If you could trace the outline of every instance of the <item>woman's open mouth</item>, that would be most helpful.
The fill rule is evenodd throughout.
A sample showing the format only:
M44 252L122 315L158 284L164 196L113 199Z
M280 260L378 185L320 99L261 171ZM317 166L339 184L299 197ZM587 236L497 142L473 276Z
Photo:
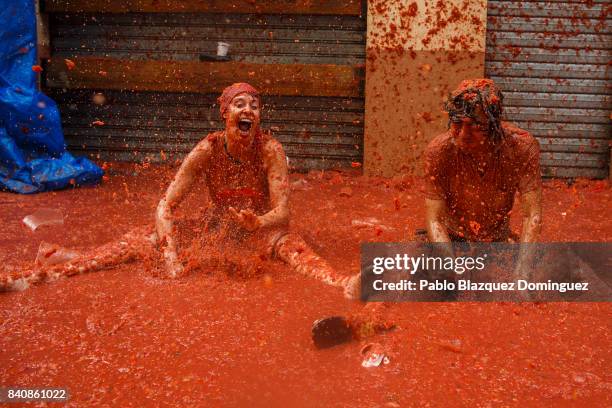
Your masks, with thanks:
M251 120L247 119L241 119L238 123L238 128L239 128L241 132L245 133L250 131L252 124Z

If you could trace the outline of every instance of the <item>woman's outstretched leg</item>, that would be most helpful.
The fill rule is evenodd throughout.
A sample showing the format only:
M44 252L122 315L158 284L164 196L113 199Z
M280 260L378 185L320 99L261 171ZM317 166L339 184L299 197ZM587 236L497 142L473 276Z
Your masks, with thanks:
M381 332L392 329L394 325L387 315L388 303L371 303L366 305L358 312L347 317L333 316L317 320L312 326L312 337L316 346L322 348L339 344L354 339L361 340ZM359 273L351 276L345 276L338 274L336 270L310 248L306 242L298 235L289 233L282 236L275 241L273 247L277 256L292 267L296 271L306 276L314 278L330 285L342 288L346 297L350 299L359 299L361 295L361 277Z
M142 227L132 230L117 240L96 248L83 251L71 250L52 245L41 245L34 268L26 270L17 271L4 275L0 275L0 291L15 290L22 290L33 284L59 278L63 276L69 276L102 270L110 268L139 259L151 254L155 247L155 240L151 229Z
M359 298L360 283L360 278L359 274L352 276L344 276L340 274L328 263L311 249L307 243L298 234L288 233L277 239L274 245L274 249L277 256L293 268L297 272L303 275L317 279L332 286L343 288L346 297L353 299Z

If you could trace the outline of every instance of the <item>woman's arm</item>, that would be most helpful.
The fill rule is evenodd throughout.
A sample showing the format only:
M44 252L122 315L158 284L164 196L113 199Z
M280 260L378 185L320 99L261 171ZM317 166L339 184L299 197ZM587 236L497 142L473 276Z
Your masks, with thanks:
M289 195L289 187L287 158L281 144L277 140L272 140L265 145L264 154L264 163L267 170L267 174L270 197L271 210L260 217L263 226L271 226L288 224L289 220L289 211L288 207Z
M156 229L158 240L161 244L163 251L167 271L170 277L177 277L182 271L182 266L178 259L176 245L173 230L173 218L172 211L183 199L193 184L199 169L206 163L210 156L210 145L207 139L204 139L187 155L169 187L157 206L156 219Z

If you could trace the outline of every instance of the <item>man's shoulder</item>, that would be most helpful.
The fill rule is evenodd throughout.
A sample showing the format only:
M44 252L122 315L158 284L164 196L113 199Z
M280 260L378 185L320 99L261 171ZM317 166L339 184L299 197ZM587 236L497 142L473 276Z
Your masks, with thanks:
M440 134L432 139L427 146L424 152L422 160L423 162L425 173L430 176L438 177L437 175L444 173L445 169L451 161L456 148L450 131L447 132Z
M425 155L432 155L439 156L449 152L453 150L455 146L453 140L450 130L434 137L428 144L425 150Z
M539 150L539 143L535 137L528 131L520 128L514 124L507 122L503 122L502 125L508 146L515 152L519 154L527 154L534 150Z

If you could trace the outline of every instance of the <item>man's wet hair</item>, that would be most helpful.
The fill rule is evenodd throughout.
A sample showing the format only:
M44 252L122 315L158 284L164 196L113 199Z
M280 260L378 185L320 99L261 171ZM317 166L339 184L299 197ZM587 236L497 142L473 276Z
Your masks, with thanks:
M448 112L449 118L448 127L452 123L460 123L464 118L468 118L476 120L475 115L479 105L487 118L488 135L496 143L500 141L504 136L504 134L501 123L503 96L501 91L491 79L473 79L462 81L458 88L449 95L447 100L444 105L444 109Z

